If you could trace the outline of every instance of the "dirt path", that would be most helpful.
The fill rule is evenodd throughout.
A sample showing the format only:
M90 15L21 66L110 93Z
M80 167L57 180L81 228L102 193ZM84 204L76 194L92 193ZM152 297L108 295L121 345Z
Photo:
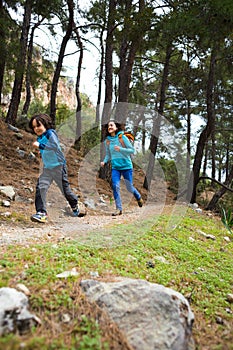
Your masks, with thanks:
M86 216L77 218L69 216L65 213L54 209L50 209L50 217L46 224L34 223L30 221L25 225L11 224L5 222L0 224L0 245L3 246L14 244L20 244L24 245L51 242L55 243L68 240L74 240L84 244L111 245L122 240L126 241L126 236L122 229L122 224L129 225L128 237L135 237L135 234L141 233L149 227L154 225L162 212L167 211L172 211L174 205L147 204L142 208L134 206L125 209L123 215L117 217L113 217L109 209L94 211L88 211ZM115 239L116 232L120 232L119 233Z

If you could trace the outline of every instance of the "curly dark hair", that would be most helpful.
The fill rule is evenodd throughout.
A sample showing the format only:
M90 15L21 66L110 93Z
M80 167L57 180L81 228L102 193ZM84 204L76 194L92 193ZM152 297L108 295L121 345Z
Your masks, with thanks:
M103 125L103 134L105 135L103 135L105 139L107 136L111 136L110 135L108 131L108 125L110 122L114 122L117 128L117 132L120 131L124 131L125 127L125 125L117 122L116 121L111 119L112 120L107 121L109 122Z
M50 116L46 114L36 114L32 116L29 122L29 126L32 131L34 132L34 129L32 124L35 119L38 127L39 126L41 125L39 124L43 124L46 129L46 130L51 129L55 128L54 127L52 120Z

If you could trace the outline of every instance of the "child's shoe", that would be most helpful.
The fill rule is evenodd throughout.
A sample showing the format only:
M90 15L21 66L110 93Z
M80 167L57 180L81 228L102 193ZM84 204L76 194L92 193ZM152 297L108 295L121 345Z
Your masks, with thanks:
M31 220L35 222L37 222L46 223L47 221L47 217L48 219L47 213L43 212L37 212L37 213L31 216Z
M138 206L141 207L143 206L143 201L141 197L138 201L137 199Z
M122 215L122 211L118 209L116 209L116 210L113 214L112 212L112 216L115 216Z
M78 207L77 206L74 208L72 208L73 215L74 217L78 217L80 213Z

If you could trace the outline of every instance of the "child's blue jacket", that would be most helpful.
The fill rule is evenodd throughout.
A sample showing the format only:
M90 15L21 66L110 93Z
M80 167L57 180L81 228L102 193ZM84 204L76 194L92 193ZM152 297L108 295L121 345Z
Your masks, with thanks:
M64 165L66 162L65 158L61 149L58 137L56 131L52 129L48 129L41 135L37 137L37 141L39 142L39 150L41 155L44 168L51 169L52 169L58 166Z
M131 156L135 151L133 146L127 137L125 136L123 131L119 131L115 136L107 136L107 137L104 143L105 143L106 155L103 162L106 164L109 161L111 161L112 169L121 170L123 170L132 169L133 167ZM119 135L123 133L122 138L125 146L124 148L119 140ZM114 149L114 146L118 146L120 147L120 151L119 152Z

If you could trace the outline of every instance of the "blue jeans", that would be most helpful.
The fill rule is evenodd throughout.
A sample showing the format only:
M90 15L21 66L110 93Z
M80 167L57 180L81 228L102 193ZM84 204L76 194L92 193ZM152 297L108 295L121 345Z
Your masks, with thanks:
M133 169L121 170L112 169L112 186L114 198L116 206L116 209L118 209L122 211L122 205L120 193L120 183L121 175L123 176L127 190L134 195L134 196L138 201L141 197L141 195L133 185Z

